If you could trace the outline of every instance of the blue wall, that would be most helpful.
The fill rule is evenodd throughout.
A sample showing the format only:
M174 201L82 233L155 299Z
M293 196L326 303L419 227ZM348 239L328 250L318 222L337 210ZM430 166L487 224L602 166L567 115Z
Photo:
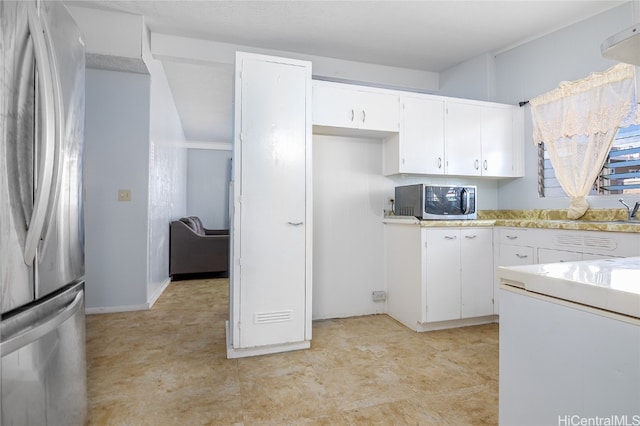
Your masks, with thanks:
M189 149L187 156L187 214L200 217L205 227L213 229L229 229L229 191L231 151L202 149Z
M455 96L513 104L530 99L553 89L562 81L571 81L586 77L592 72L602 71L614 65L614 61L602 59L599 46L608 37L632 25L632 3L628 3L497 55L482 55L443 72L441 76L441 95ZM527 104L525 114L525 178L498 181L497 195L498 209L567 209L569 201L566 197L539 198L537 186L537 146L533 145L530 108ZM589 197L589 204L595 208L618 208L617 196Z
M603 59L600 52L600 45L608 37L631 25L631 4L629 3L596 16L496 56L496 101L514 104L520 101L528 100L553 89L562 81L571 81L586 77L592 72L602 71L616 64L616 62ZM512 209L551 208L566 209L569 203L567 197L553 197L539 198L537 188L537 146L533 145L530 108L526 105L525 118L525 178L500 182L498 189L498 205L500 209ZM592 196L588 200L592 208L618 208L617 196Z
M150 75L92 69L86 69L85 145L84 158L85 213L86 303L87 309L120 306L143 307L147 300L147 240L149 148L149 105ZM118 202L118 189L131 189L132 198L131 202Z

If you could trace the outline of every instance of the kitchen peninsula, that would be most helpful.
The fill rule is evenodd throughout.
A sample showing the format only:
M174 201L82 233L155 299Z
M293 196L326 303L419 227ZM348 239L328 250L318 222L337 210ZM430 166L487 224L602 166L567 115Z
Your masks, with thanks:
M567 220L565 210L479 211L477 220L419 220L413 217L388 216L383 219L384 225L387 298L387 314L412 329L419 332L498 321L500 310L500 293L495 269L499 267L640 256L640 221L626 221L626 211L619 209L589 210L582 220Z
M608 259L502 268L498 269L502 302L500 312L500 424L561 424L564 418L610 418L622 419L620 424L637 424L640 420L640 257Z

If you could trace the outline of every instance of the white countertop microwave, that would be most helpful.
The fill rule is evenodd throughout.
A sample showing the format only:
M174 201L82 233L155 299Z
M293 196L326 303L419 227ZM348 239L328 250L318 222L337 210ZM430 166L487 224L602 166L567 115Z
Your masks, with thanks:
M477 219L476 203L477 199L477 186L449 186L422 184L411 185L399 186L395 188L395 215L406 216L414 216L422 220L456 220Z

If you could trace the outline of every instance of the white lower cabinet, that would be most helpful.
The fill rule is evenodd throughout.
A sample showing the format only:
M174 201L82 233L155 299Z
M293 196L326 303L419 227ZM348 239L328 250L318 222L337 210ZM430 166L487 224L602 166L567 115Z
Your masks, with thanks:
M230 358L305 348L310 347L311 331L311 253L312 241L310 174L311 123L310 106L311 82L311 64L307 62L239 52L236 57L236 68L234 164L232 187L233 207L231 230L232 256L230 282L230 322L228 326L227 354Z
M492 249L493 245L493 230L486 228L462 228L461 233L461 291L462 295L461 318L471 318L492 315L494 310L494 278Z
M493 233L491 229L475 228L445 228L443 229L424 229L426 248L425 254L426 274L426 314L427 322L442 321L478 317L493 314L493 264L492 253Z
M453 327L491 321L493 312L493 232L491 228L422 228L416 225L395 224L387 223L385 227L385 248L387 289L388 293L387 310L389 315L413 330L420 331Z
M426 293L425 301L427 322L454 320L461 318L461 280L460 229L442 229L422 230L426 247L423 260L426 270Z
M556 263L607 258L640 256L640 234L595 231L500 227L495 229L496 241L496 248L494 253L495 267L506 266L514 266L543 263ZM497 278L494 282L494 314L499 314L500 304Z

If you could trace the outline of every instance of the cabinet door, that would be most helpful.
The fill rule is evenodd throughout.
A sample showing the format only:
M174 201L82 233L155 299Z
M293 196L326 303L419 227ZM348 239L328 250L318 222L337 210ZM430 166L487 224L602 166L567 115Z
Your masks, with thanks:
M460 268L460 231L456 229L430 229L425 231L426 235L426 316L427 322L442 321L460 319L461 315L460 305L461 295Z
M385 262L385 279L387 287L387 314L415 331L418 323L424 322L423 286L422 281L422 245L421 232L419 226L399 224L384 224Z
M482 116L481 149L482 160L481 165L481 172L483 176L491 176L496 177L509 176L513 176L513 108L509 107L489 106L481 106L481 113Z
M400 173L428 174L444 174L444 101L424 98L406 97L402 99L402 113L399 151Z
M320 85L313 85L313 125L358 129L360 125L360 116L356 109L357 98L355 90L341 87Z
M234 149L235 166L239 171L235 184L240 189L239 202L236 208L239 212L239 223L234 223L234 240L239 244L239 257L233 260L238 269L234 271L233 294L239 297L237 330L240 348L304 341L306 314L306 198L307 113L307 89L310 82L310 67L260 59L248 55L237 59L241 72L239 92L235 93L241 114L235 116L240 120L239 138Z
M463 228L461 232L461 301L461 318L469 318L490 315L495 311L493 303L494 295L493 260L493 229Z
M449 175L458 175L477 176L481 175L480 165L481 163L481 109L478 105L450 102L446 102L446 141L445 145L446 159L446 164L445 173Z
M313 86L313 125L390 132L398 132L400 124L399 96L388 93L377 93L373 91L365 91L338 85L327 85L319 84Z
M354 106L355 111L355 118L358 123L360 129L379 131L399 132L400 110L399 96L385 93L380 93L364 91L355 91L356 103Z

